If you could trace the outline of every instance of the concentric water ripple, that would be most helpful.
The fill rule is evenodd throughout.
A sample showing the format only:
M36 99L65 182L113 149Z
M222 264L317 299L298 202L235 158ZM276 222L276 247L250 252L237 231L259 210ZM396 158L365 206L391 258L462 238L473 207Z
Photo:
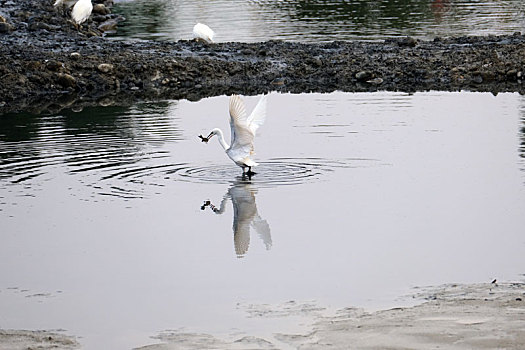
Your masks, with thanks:
M332 171L337 168L344 168L352 166L348 163L318 158L307 158L301 159L281 158L264 161L259 163L255 170L256 174L249 179L255 185L269 187L283 185L290 185L299 184L320 179L326 173ZM236 181L242 177L242 170L233 164L210 164L210 165L198 167L185 167L167 173L173 173L181 180L192 182L205 183L218 183L227 184Z
M256 174L249 178L242 175L242 170L236 165L227 163L211 164L204 166L195 166L187 163L163 164L150 166L125 168L106 174L95 183L101 195L109 195L127 199L134 198L142 198L144 190L153 186L164 187L178 181L194 183L225 184L235 183L241 180L247 181L259 187L273 187L285 185L297 185L309 182L322 181L327 173L343 168L367 167L378 164L377 160L365 159L330 160L319 158L305 158L301 159L289 158L278 158L260 162L256 169Z

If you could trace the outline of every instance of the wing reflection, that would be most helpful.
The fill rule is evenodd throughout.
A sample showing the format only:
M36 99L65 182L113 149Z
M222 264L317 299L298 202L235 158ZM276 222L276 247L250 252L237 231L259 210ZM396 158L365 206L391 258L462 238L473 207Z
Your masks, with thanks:
M271 249L272 243L271 234L269 225L266 220L262 219L258 213L256 203L256 197L257 189L252 186L250 182L244 177L237 181L231 186L223 198L218 208L209 201L205 201L201 209L204 210L209 206L215 214L221 214L225 212L227 200L231 200L233 207L233 223L234 245L238 259L244 257L248 250L250 242L250 229L253 228L257 233L263 242L267 250Z

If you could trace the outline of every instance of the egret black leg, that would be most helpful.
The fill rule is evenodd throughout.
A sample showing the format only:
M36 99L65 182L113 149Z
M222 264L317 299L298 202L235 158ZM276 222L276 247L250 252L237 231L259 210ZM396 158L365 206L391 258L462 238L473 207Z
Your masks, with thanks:
M248 167L248 169L249 169L247 173L250 178L252 178L250 177L256 174L256 173L251 171L251 167Z

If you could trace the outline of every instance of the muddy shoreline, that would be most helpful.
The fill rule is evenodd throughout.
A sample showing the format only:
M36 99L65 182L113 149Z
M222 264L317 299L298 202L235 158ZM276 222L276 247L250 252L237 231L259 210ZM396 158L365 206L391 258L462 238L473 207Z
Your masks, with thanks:
M350 307L339 310L333 315L322 315L322 307L312 308L309 303L304 310L299 303L290 309L287 304L285 315L293 316L291 309L302 314L312 311L312 324L306 332L297 334L275 333L271 337L248 334L237 334L232 337L218 337L211 334L182 331L163 331L157 335L153 335L150 344L137 348L141 350L210 349L279 349L283 348L302 349L347 349L350 343L353 349L435 349L439 348L461 350L474 349L522 349L525 341L525 285L522 281L512 283L452 284L416 290L413 296L423 303L410 307L401 307L372 312ZM61 331L0 330L0 349L54 349L69 350L82 348L76 337ZM264 316L265 312L254 312L260 317L273 317L274 312L266 312L271 316ZM283 313L282 306L274 305L277 314ZM264 303L264 310L268 311L269 305Z
M308 44L274 41L258 43L241 43L235 42L204 44L192 41L162 42L145 41L125 42L113 40L103 36L124 19L111 13L112 0L97 1L105 6L80 31L76 30L68 18L54 8L51 1L23 0L19 1L1 0L0 53L0 113L27 111L35 113L52 112L68 107L72 108L93 105L128 104L140 100L181 99L197 100L204 97L235 93L248 95L274 90L286 92L376 91L380 90L409 92L433 90L450 91L465 90L496 93L503 92L525 93L525 85L522 81L525 70L525 37L519 33L508 36L437 38L432 41L423 41L405 37L378 42L335 42L324 44Z

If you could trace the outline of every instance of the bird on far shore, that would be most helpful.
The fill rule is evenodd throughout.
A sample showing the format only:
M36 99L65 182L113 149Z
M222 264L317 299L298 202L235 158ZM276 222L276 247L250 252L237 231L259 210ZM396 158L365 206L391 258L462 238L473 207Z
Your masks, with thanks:
M247 115L244 103L238 95L232 95L230 99L229 106L231 137L231 145L227 144L224 138L224 134L220 128L213 128L207 137L199 136L202 142L207 143L213 136L218 135L219 142L230 159L243 170L243 175L250 177L255 174L251 168L259 165L251 157L255 154L254 149L254 140L257 129L264 123L266 116L267 95L263 94L259 101L250 115Z
M93 9L93 4L92 6L91 0L78 0L76 4L73 7L71 14L71 16L73 20L77 26L80 25L86 21L89 17L90 16ZM59 1L61 0L56 0Z
M213 43L213 39L215 35L214 31L209 27L206 25L201 23L197 23L193 28L193 34L194 38L198 41L203 41L209 43Z

